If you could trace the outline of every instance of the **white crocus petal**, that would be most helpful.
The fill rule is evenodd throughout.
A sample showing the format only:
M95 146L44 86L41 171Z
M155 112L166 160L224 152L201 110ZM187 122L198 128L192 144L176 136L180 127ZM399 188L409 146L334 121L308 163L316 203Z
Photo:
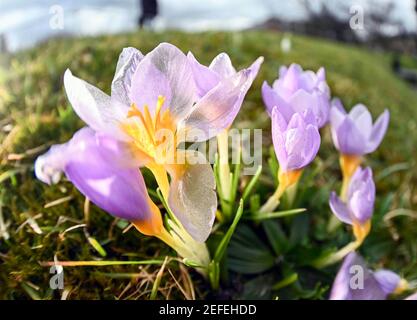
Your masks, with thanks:
M126 106L117 101L113 100L106 94L99 89L88 83L72 75L71 71L67 69L64 75L64 84L68 99L77 114L89 127L98 132L104 132L119 140L127 140L128 138L122 131L120 127L120 121L122 121L126 115L127 111Z
M209 69L217 73L222 78L226 78L231 76L235 74L237 72L236 71L232 64L230 57L225 53L221 53L215 57L209 66Z
M184 166L184 171L172 180L170 187L169 200L169 204L175 215L190 235L198 242L205 242L210 233L214 222L217 205L217 199L215 189L215 183L214 174L210 164L206 163L188 164Z
M111 91L111 96L126 105L130 106L131 102L129 96L131 85L132 77L138 65L143 58L143 54L138 50L129 46L128 48L124 48L120 55L119 54L119 59L117 64L114 78L112 82Z

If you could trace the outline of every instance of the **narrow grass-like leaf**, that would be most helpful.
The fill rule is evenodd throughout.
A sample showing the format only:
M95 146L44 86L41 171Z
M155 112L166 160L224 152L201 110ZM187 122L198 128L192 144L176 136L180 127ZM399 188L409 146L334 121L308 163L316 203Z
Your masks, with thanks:
M304 208L299 208L295 209L280 211L269 213L265 213L252 215L244 217L244 219L251 220L260 221L268 219L279 218L298 214L306 211L306 209Z
M262 166L258 166L257 170L254 176L253 176L248 184L245 189L242 197L243 201L247 200L246 199L251 193L259 178L262 171Z
M272 288L274 290L278 290L283 288L293 283L298 280L298 275L297 273L293 273L291 274L275 284Z
M55 261L40 262L41 267L42 266L47 266L60 265L64 267L68 267L89 266L102 266L125 265L161 265L163 262L163 260L152 260L130 261L89 261L85 260L87 261L59 261L55 262Z

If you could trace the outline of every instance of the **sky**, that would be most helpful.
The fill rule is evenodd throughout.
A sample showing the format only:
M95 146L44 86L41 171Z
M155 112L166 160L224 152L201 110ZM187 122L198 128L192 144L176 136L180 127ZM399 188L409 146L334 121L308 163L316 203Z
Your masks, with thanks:
M32 46L45 39L64 34L79 36L86 35L96 35L106 33L115 33L134 30L137 26L137 20L140 13L139 0L86 0L82 1L66 0L0 0L0 34L6 39L8 50L13 51ZM193 32L209 30L241 30L261 23L269 18L274 17L290 21L302 20L306 18L306 13L299 0L159 0L160 14L153 24L155 29L160 30L174 28ZM417 30L417 20L413 10L415 0L395 0L395 8L390 14L394 18L402 22L404 28L409 31ZM355 4L363 7L365 15L377 4L383 3L391 0L313 0L314 5L323 1L340 16L347 16L350 12L342 12L340 4L347 8ZM63 24L57 29L56 14L62 12Z

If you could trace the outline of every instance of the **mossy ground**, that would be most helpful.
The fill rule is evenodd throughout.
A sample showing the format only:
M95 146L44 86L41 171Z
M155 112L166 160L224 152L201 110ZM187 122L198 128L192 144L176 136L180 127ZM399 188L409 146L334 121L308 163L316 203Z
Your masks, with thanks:
M377 201L371 234L360 250L372 267L390 268L408 278L417 278L417 186L417 92L395 76L390 69L390 55L372 52L343 44L299 36L292 36L292 51L284 54L280 49L281 33L254 31L249 32L188 34L179 32L149 33L141 31L122 35L53 40L17 55L1 57L0 82L0 228L3 236L0 240L0 298L15 299L57 299L63 295L71 299L148 299L161 265L88 267L65 268L65 292L49 289L50 269L39 265L40 261L53 261L55 256L60 260L138 260L161 259L174 253L157 240L140 235L124 221L116 220L93 205L86 209L84 197L66 180L54 186L48 186L35 179L33 169L34 159L52 144L67 141L77 129L83 126L66 99L62 79L65 69L70 68L74 74L108 92L118 55L123 47L133 46L146 53L162 41L171 42L185 51L191 50L202 63L208 63L221 51L228 52L237 68L247 66L262 54L266 60L244 103L235 125L239 127L264 128L264 156L266 161L271 140L269 134L269 119L263 108L260 89L263 79L272 82L280 65L295 62L308 69L326 68L328 80L333 96L339 96L348 107L360 102L368 105L375 118L387 107L391 112L391 121L387 135L379 149L367 157L365 163L373 168L377 186ZM335 246L339 247L349 241L350 233L346 227L331 235L324 231L330 212L327 202L329 192L340 188L340 176L337 153L332 145L328 128L325 128L320 155L302 178L297 205L308 209L306 213L279 221L284 233L288 236L292 249L272 259L270 268L257 275L243 267L241 275L232 271L219 294L213 294L200 276L173 259L168 263L163 273L157 298L200 298L207 297L228 298L264 297L297 298L306 297L325 298L338 266L319 271L304 266L303 258ZM265 164L257 191L263 201L273 191L271 174ZM283 290L273 291L271 285L294 273L298 274L298 280ZM88 236L96 239L105 251L105 259L88 240ZM256 226L251 228L265 241L264 235ZM62 202L49 207L44 205L63 198ZM269 294L258 293L265 285ZM240 250L236 244L230 249ZM388 212L395 217L387 219Z

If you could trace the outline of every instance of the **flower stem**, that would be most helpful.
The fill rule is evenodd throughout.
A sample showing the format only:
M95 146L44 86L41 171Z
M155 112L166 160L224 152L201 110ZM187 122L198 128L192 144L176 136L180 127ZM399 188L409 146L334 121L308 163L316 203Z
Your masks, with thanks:
M259 213L262 214L273 212L278 206L280 202L280 199L287 187L280 183L273 195L269 198L265 204L260 208Z
M279 185L274 193L261 208L259 211L259 214L268 213L272 212L276 209L280 202L280 198L289 187L297 183L301 175L302 170L296 170L292 171L285 172L279 171L278 176Z
M192 264L197 265L196 270L205 276L207 276L207 270L210 259L208 250L206 244L195 241L185 230L182 226L175 223L170 223L171 231L168 231L164 228L160 234L155 236L157 237L168 245L178 253L178 255L187 260L192 262ZM167 221L171 222L170 220Z
M349 243L337 251L329 255L319 259L313 262L313 266L320 269L321 268L331 265L343 259L346 255L355 250L362 244L362 241L356 240Z
M231 190L231 175L229 163L228 140L228 130L226 129L220 133L217 137L218 146L219 162L219 175L221 186L223 196L226 201L230 200Z

